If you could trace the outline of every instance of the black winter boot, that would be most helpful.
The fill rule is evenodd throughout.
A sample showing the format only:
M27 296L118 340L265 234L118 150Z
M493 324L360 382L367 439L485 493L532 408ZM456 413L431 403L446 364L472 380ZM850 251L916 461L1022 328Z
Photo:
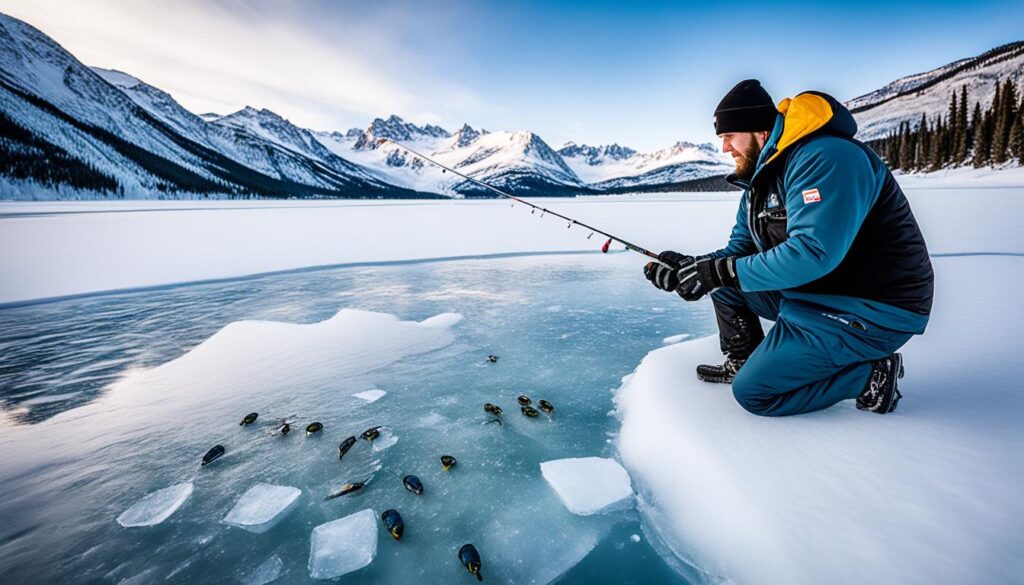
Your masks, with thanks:
M697 366L696 370L698 379L705 382L731 384L736 374L745 362L745 360L735 360L727 356L725 362L721 365L714 365L702 364Z
M873 362L871 374L863 390L856 400L857 409L883 414L894 412L902 396L898 389L898 379L903 378L904 372L901 353L894 353L892 356Z
M721 348L726 357L725 362L721 365L702 364L696 368L697 376L702 382L731 384L736 374L763 339L764 335L757 316L749 311L740 312L728 307L721 307L716 303L716 310L720 330Z

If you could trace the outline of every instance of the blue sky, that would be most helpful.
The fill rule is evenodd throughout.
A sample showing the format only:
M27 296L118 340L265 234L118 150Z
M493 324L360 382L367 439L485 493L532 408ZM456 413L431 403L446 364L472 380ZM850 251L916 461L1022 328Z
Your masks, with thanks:
M679 140L712 141L711 117L716 102L737 80L757 76L777 100L806 89L824 90L843 100L871 91L901 76L924 71L1024 37L1024 2L894 2L830 3L752 2L700 3L676 2L450 2L211 0L0 0L0 11L22 18L48 33L86 63L123 70L167 91L193 111L227 113L246 105L270 108L299 124L318 129L362 128L374 117L396 113L416 123L436 123L452 129L464 122L490 129L531 129L555 147L568 140L595 145L616 142L644 150L663 148Z

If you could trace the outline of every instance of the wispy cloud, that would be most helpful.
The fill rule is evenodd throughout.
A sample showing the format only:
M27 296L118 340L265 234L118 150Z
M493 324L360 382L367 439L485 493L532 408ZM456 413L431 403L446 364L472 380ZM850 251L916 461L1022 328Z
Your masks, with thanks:
M293 3L247 3L186 0L171 2L109 0L70 2L55 0L4 0L0 9L43 29L88 64L123 70L167 91L192 110L224 113L248 105L272 109L300 124L318 128L336 128L343 124L365 124L371 117L396 112L415 119L437 123L454 121L453 113L479 112L485 103L472 90L443 79L431 79L419 65L416 52L402 43L402 18L383 12L367 17L332 13L330 27L311 26L302 20L317 16L293 11Z

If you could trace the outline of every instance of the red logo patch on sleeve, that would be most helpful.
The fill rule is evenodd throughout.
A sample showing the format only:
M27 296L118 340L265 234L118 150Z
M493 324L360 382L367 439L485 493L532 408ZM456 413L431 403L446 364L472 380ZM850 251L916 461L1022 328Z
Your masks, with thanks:
M817 202L821 202L821 197L819 192L817 188L813 189L807 190L802 191L803 200L805 204L810 203Z

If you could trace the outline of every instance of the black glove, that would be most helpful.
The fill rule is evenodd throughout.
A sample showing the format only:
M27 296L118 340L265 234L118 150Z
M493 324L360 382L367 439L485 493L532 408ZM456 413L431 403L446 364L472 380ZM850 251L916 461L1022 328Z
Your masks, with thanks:
M667 291L675 291L679 283L676 272L680 266L693 261L693 257L672 251L665 251L658 255L659 262L649 262L645 265L644 270L645 277L657 288Z
M706 257L699 260L693 259L688 263L682 266L676 273L676 277L679 283L676 291L678 295L688 301L696 301L714 289L722 287L739 287L735 266L735 257L730 256L721 258L714 258Z

